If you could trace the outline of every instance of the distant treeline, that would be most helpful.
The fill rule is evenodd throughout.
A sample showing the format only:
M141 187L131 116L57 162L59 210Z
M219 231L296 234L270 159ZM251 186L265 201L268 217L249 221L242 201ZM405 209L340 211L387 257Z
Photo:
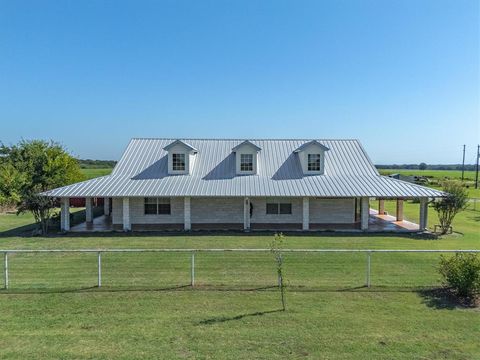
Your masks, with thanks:
M421 169L428 170L462 170L462 164L435 165L423 164L407 164L379 165L375 165L377 169L396 169L417 170ZM81 168L85 169L108 168L112 168L116 165L117 161L109 160L78 159L79 164ZM465 164L465 171L475 171L475 165L471 164Z
M393 165L375 165L377 169L394 169L419 170L422 166L419 164L405 164L399 165L395 164ZM430 165L426 164L426 169L423 165L421 169L430 170L462 170L462 164L436 165ZM475 171L475 165L469 165L465 164L465 171Z
M116 164L118 162L111 160L102 160L82 159L78 159L78 161L80 168L85 169L107 168L113 168Z

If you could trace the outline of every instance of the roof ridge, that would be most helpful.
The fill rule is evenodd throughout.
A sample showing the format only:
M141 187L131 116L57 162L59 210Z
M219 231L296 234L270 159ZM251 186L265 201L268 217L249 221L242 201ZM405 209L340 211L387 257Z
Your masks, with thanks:
M192 138L176 137L178 138L170 137L132 137L131 140L196 140L219 141L311 141L315 140L320 141L354 141L361 142L356 138Z

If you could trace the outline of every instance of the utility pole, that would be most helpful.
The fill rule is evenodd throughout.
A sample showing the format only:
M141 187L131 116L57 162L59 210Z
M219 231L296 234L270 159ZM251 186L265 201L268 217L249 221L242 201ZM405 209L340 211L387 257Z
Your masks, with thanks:
M477 145L477 149L476 166L476 170L475 185L475 189L478 189L478 183L479 165L480 149L480 145Z
M465 150L466 146L464 143L463 148L463 153L462 168L462 174L461 179L463 183L464 180L464 172L465 156Z

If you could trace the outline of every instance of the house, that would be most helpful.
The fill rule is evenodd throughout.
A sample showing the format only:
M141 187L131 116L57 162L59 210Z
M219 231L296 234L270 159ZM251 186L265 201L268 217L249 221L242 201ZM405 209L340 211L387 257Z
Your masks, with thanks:
M285 140L263 139L250 140L228 139L155 139L133 138L111 175L89 180L48 191L43 194L61 199L61 226L64 231L70 231L69 198L86 198L86 229L96 230L96 223L101 230L194 230L198 229L277 230L319 230L380 231L389 228L376 226L384 211L384 199L397 200L396 216L389 222L399 224L403 221L403 200L416 198L420 200L419 212L420 224L413 228L406 226L404 230L424 230L426 226L429 199L443 196L442 192L429 188L379 175L362 146L358 140ZM92 217L92 202L93 198L104 198L104 217L98 221ZM370 211L370 203L378 200L378 212Z

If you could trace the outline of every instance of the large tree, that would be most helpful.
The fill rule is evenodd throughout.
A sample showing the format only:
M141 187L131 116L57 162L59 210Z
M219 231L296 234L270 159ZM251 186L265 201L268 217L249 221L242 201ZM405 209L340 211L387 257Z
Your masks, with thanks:
M55 206L54 200L38 194L42 192L57 187L64 186L83 179L77 160L68 153L63 146L53 141L33 140L29 141L23 140L16 145L10 146L0 145L0 180L8 179L8 183L4 186L0 186L0 198L4 198L8 201L16 203L18 212L31 211L41 228L42 233L46 234L52 212Z

